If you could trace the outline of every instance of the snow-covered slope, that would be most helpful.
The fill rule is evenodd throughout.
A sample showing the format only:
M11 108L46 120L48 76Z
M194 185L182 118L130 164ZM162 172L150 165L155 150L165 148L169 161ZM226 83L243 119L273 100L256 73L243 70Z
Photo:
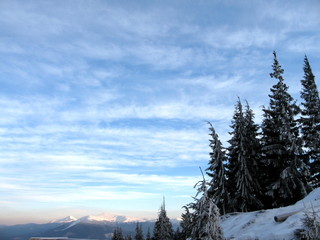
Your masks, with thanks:
M286 240L293 239L295 230L303 228L302 223L302 219L307 211L311 211L312 207L316 211L320 211L320 188L313 191L302 200L298 201L295 205L281 208L244 213L234 213L223 216L221 224L224 230L225 237L228 239L241 240L257 240L255 239L264 240ZM287 213L294 213L282 222L276 222L274 219L275 216L280 216Z
M50 223L67 223L72 222L77 220L78 219L72 216L68 216L64 218L51 221Z

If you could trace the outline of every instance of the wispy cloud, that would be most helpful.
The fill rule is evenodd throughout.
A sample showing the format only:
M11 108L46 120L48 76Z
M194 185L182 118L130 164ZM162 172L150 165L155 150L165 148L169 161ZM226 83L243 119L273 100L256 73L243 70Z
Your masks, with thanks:
M217 29L208 30L204 38L207 43L215 48L240 49L248 48L252 47L261 48L267 45L271 47L275 46L277 42L284 38L283 37L282 34L276 33L271 31L263 30L259 28L253 29L238 29L236 30L223 28L216 30Z
M269 89L274 82L268 77L271 70L272 50L279 50L281 63L286 68L286 81L294 86L289 89L298 97L303 54L307 54L312 63L319 60L319 49L317 43L319 39L319 2L311 0L308 4L297 1L280 4L276 1L245 1L187 2L183 4L177 1L144 1L126 2L94 0L90 1L27 1L14 0L0 2L0 29L3 36L0 40L0 107L1 111L0 126L0 202L1 208L20 216L44 211L51 212L63 205L64 209L86 208L96 211L118 210L129 211L121 205L129 205L142 211L142 205L149 210L154 208L154 200L166 195L173 211L177 214L193 192L193 186L200 178L199 166L206 168L209 155L207 121L212 121L223 143L227 144L229 127L237 97L247 100L256 113L257 121L261 121L261 106L267 104Z

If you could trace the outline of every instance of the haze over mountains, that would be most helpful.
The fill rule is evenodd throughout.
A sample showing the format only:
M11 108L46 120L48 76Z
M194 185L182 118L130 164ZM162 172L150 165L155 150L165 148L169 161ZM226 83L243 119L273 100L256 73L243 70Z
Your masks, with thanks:
M129 234L134 235L137 222L141 223L143 231L146 234L149 228L152 233L154 225L155 219L141 219L104 213L103 214L82 217L78 219L72 216L68 216L64 218L53 220L48 223L42 224L36 224L32 223L28 224L22 224L11 226L0 226L0 240L27 240L31 237L37 236L46 237L62 237L77 238L100 239L111 239L116 226L121 227L125 236ZM179 225L179 221L173 218L172 222L175 229Z
M320 209L320 188L317 188L304 198L293 205L285 207L244 213L230 213L222 217L221 224L226 238L240 240L249 239L270 240L268 239L283 240L294 239L294 234L297 229L303 229L303 218L313 210L319 213ZM99 215L82 217L78 219L72 216L68 216L64 218L55 220L44 224L24 224L9 226L0 225L0 240L27 240L31 237L41 236L42 237L58 237L81 238L111 240L115 227L121 227L124 235L130 234L134 237L137 219L105 213ZM152 234L154 226L155 219L139 219L145 235L149 229ZM280 221L275 221L274 217L288 214L287 218ZM179 221L176 219L171 220L175 229L179 226Z

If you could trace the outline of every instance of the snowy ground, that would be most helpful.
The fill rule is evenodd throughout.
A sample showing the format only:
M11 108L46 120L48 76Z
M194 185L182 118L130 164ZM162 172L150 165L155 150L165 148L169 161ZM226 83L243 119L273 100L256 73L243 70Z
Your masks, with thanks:
M318 212L320 211L320 188L313 191L302 200L298 201L295 205L281 208L244 213L235 213L224 215L221 224L224 230L225 237L228 239L241 240L290 240L294 238L294 230L303 228L301 219L304 217L306 212L313 209ZM288 213L295 213L282 222L275 222L274 217Z

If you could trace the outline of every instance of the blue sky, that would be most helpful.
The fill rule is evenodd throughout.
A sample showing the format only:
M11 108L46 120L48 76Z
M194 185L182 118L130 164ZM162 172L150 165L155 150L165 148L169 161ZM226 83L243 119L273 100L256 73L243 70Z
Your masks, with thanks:
M108 212L138 217L155 217L164 195L169 217L179 217L182 206L192 201L191 196L195 195L194 185L201 177L199 166L205 168L209 160L208 133L207 121L211 121L223 142L227 142L230 122L237 97L246 98L256 114L256 122L261 121L261 106L268 104L269 89L275 83L269 76L273 59L272 51L277 50L280 63L285 70L284 76L291 94L298 99L301 86L303 56L307 54L316 77L320 75L320 2L316 0L302 1L235 1L231 0L195 1L111 1L105 0L31 1L1 0L0 7L0 166L0 224L9 224L29 222L44 222L69 215L78 217Z

